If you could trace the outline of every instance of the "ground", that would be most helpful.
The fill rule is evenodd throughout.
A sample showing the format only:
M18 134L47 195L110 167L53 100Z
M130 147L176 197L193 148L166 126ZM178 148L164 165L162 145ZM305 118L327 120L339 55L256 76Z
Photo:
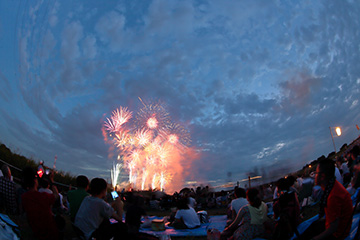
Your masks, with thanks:
M26 220L26 219L10 216L14 221L19 224L21 231L21 238L27 240L27 239L32 240L37 240L32 235L31 230ZM76 234L74 230L71 225L70 218L69 216L65 216L66 222L66 226L64 236L64 240L73 240L78 239ZM318 205L305 207L302 212L303 219L304 221L308 219L317 214L318 210ZM206 210L209 216L220 215L226 215L226 208L217 208L213 209ZM149 210L147 212L149 216L169 216L170 212L171 211ZM206 240L206 237L171 237L171 239L182 240Z

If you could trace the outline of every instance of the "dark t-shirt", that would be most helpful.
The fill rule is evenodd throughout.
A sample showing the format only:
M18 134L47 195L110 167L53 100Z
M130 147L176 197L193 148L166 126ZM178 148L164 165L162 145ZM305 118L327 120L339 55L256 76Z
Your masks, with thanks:
M70 209L71 219L74 223L75 220L75 217L80 207L83 200L86 196L89 196L89 194L85 189L81 188L80 188L76 190L69 191L67 196L69 204L70 204Z
M133 226L140 227L141 221L141 216L147 215L146 214L145 210L141 207L134 205L130 205L127 210L125 218L125 223L126 223Z

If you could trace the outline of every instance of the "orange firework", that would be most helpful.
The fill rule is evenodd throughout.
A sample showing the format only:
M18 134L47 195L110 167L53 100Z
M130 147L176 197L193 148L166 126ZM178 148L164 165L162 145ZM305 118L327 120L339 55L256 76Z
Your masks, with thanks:
M154 104L146 104L139 98L142 104L142 108L134 115L136 116L133 122L129 122L132 117L132 113L126 108L122 107L112 112L112 116L105 121L103 130L108 132L104 139L110 138L118 149L121 156L118 161L124 161L123 166L128 169L129 181L134 188L143 190L147 187L155 188L163 190L165 187L172 190L172 180L175 175L177 180L181 177L183 168L180 161L183 159L183 152L190 142L190 137L189 133L183 126L171 122L168 114L162 104L158 103Z

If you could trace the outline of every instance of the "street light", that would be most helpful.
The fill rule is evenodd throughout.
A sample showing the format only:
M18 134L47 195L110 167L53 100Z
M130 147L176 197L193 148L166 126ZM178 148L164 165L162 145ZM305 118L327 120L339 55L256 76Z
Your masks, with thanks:
M329 127L331 135L334 148L336 154L336 149L333 135L332 128L334 128L337 136L341 136L341 128L339 127Z

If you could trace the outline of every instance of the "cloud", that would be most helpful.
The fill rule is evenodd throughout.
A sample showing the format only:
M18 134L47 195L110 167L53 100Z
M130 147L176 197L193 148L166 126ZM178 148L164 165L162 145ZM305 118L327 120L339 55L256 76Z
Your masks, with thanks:
M187 33L191 33L193 29L194 18L194 8L191 2L185 2L179 1L171 2L167 1L155 0L149 7L148 14L145 20L146 28L147 35L156 35L159 39L166 36L171 38L175 37L180 39L186 35Z
M125 17L122 15L114 11L111 11L111 12L104 14L95 25L95 29L100 38L100 39L103 43L108 44L111 50L116 52L121 50L124 42L125 33L124 31L125 21Z
M11 90L12 92L11 86L8 79L6 77L2 72L0 69L0 77L2 85L1 89L0 90L0 96L7 102L9 102L11 98Z
M65 62L65 64L69 64L76 59L80 57L80 51L78 43L83 37L83 29L82 25L79 21L75 21L69 23L64 26L64 29L62 33L61 52L63 58Z
M59 2L55 1L51 10L50 11L49 16L48 20L49 18L49 23L51 27L55 27L57 24L58 23L58 19L57 12L60 6Z
M96 39L95 37L90 35L85 38L83 44L83 48L84 56L89 59L93 59L96 56L97 52L96 43Z
M321 85L321 79L310 75L305 72L300 72L297 74L292 76L287 80L281 82L279 86L280 86L282 93L281 107L286 111L290 112L302 110L307 107L309 107L312 103L312 96L317 94L317 90Z

